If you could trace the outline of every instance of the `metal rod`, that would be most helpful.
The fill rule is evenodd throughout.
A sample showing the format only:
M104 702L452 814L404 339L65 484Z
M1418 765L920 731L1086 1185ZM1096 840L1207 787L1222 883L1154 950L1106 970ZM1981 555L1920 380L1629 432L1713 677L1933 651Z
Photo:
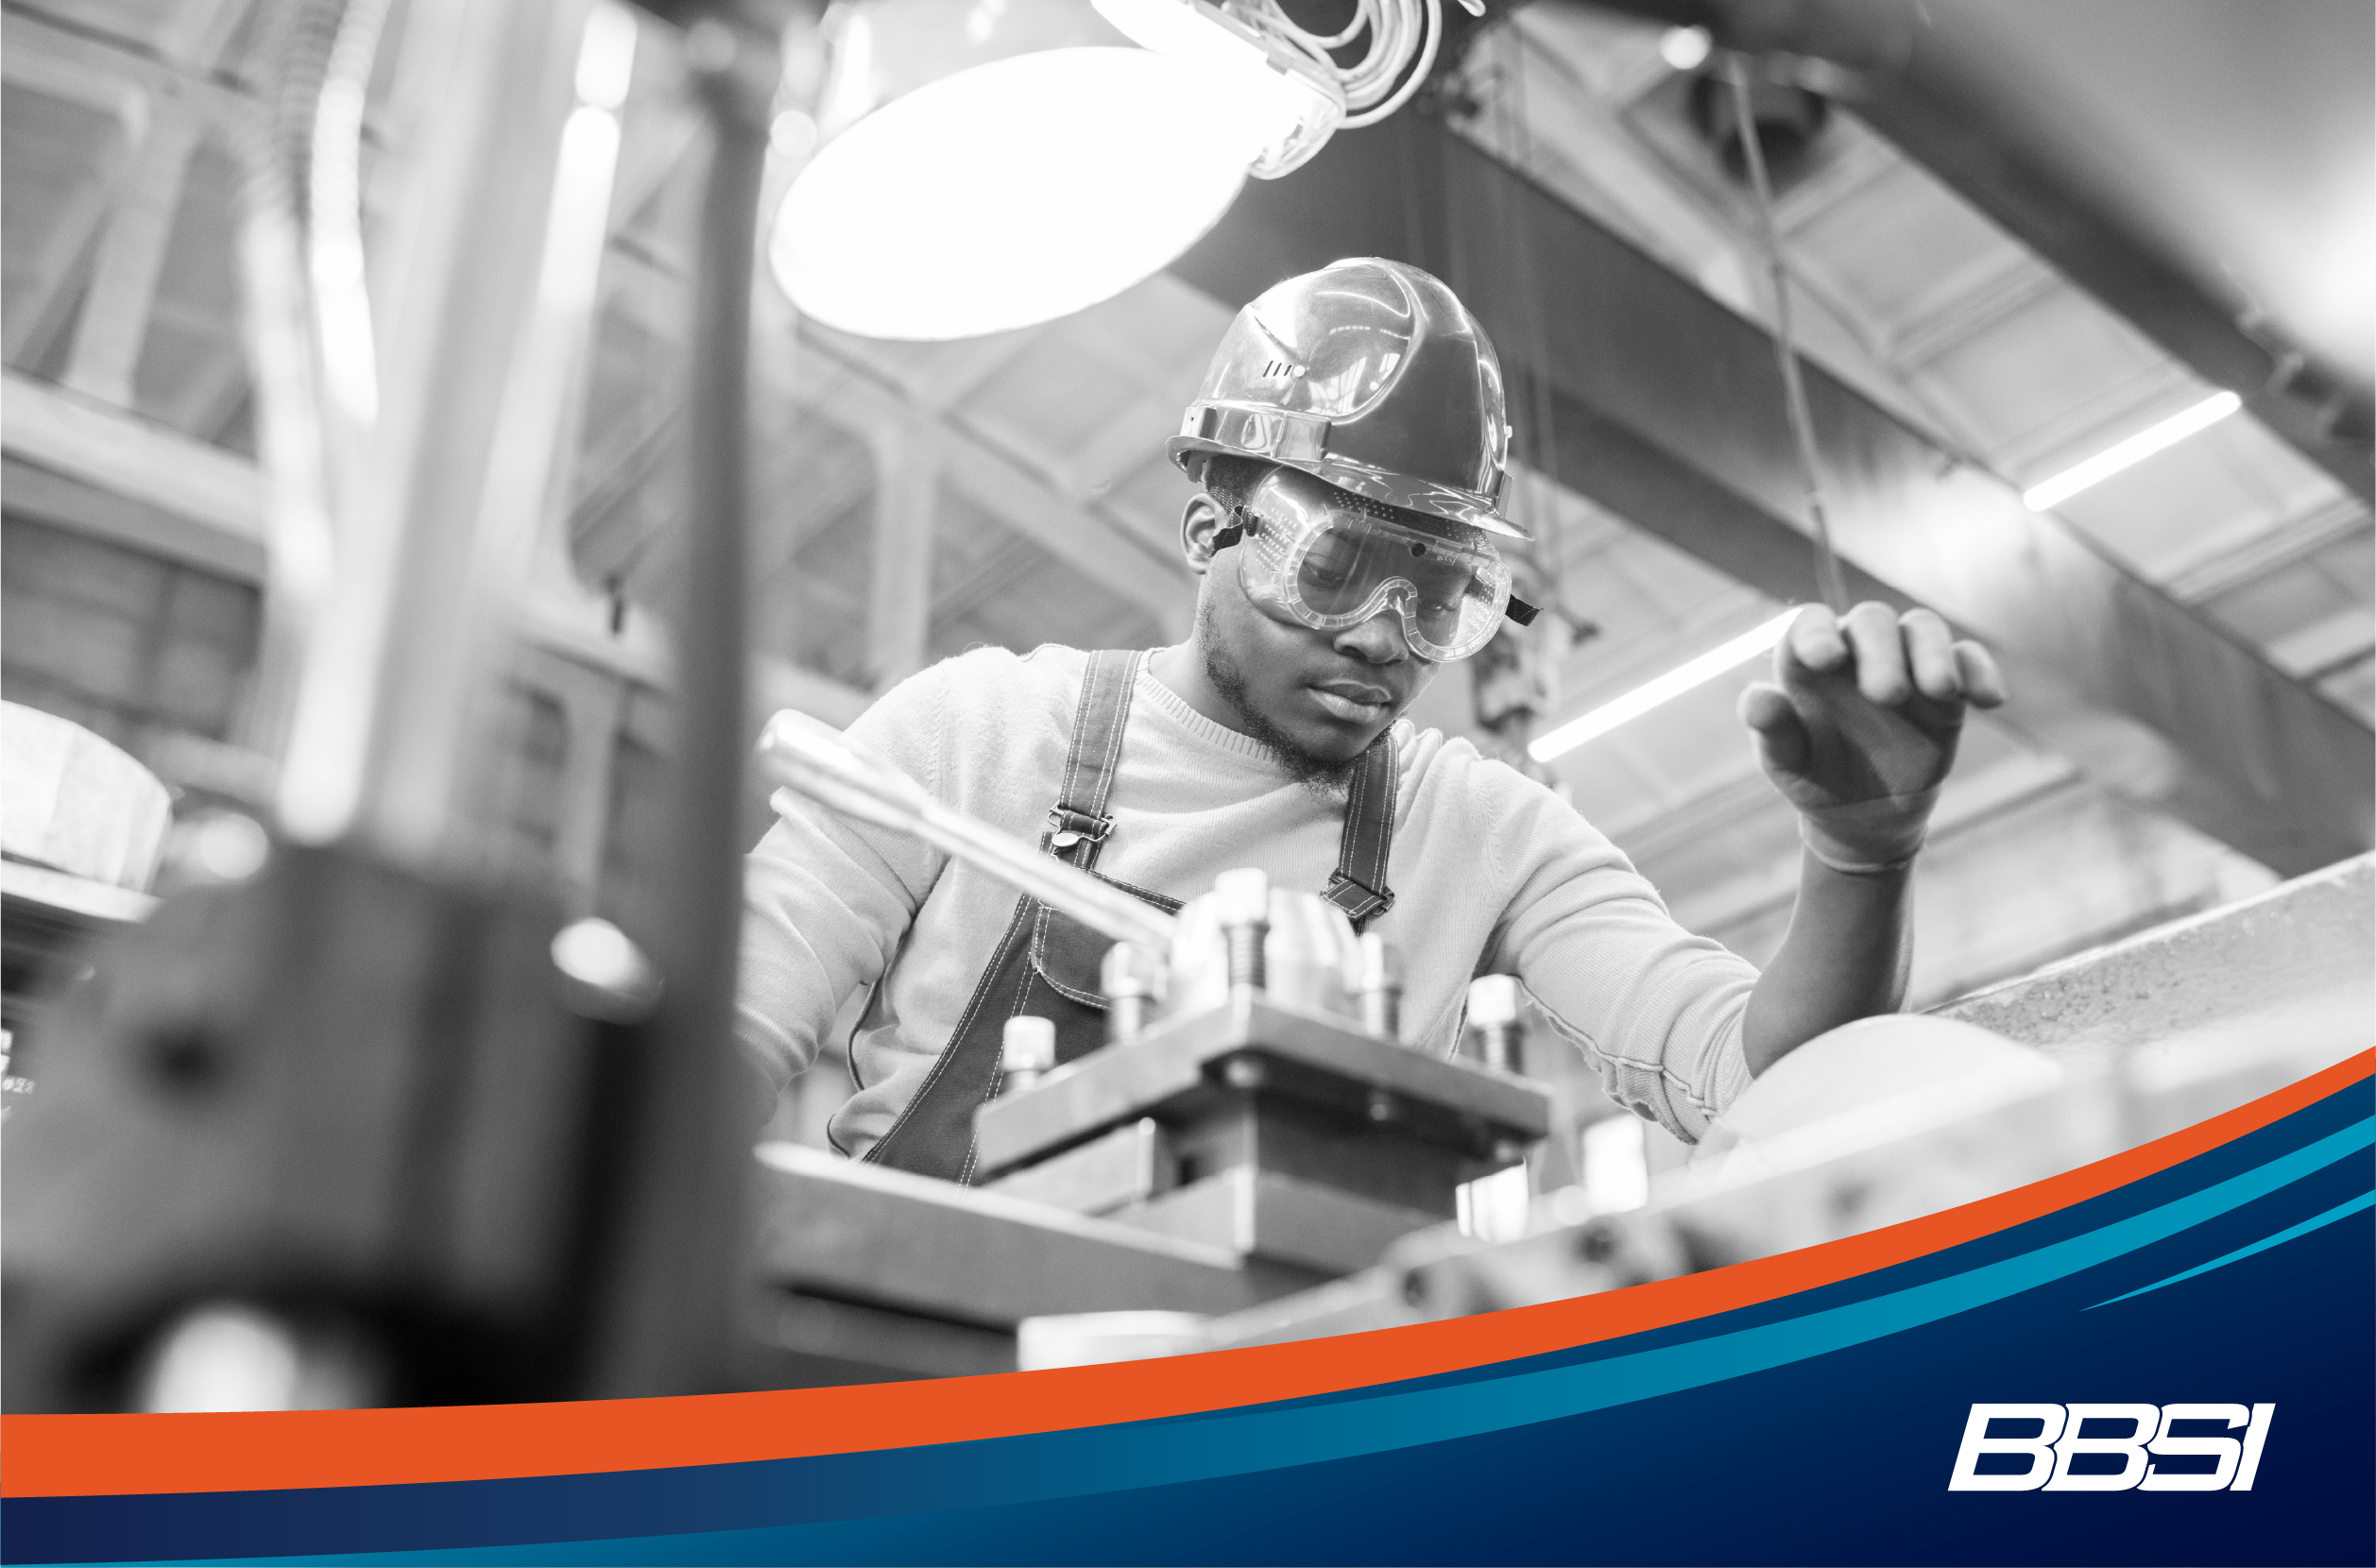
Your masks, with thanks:
M1776 228L1769 181L1754 123L1748 74L1737 55L1729 61L1728 77L1736 116L1736 128L1755 199L1760 237L1771 282L1775 315L1774 348L1784 385L1786 405L1802 469L1807 511L1818 550L1818 581L1824 602L1837 613L1844 613L1850 601L1832 540L1812 423L1796 352L1791 320L1790 283Z
M839 812L912 835L1004 881L1118 942L1127 942L1157 954L1169 952L1176 921L1140 900L934 799L915 780L810 716L788 711L777 714L763 732L758 752L763 769L771 778Z
M333 484L335 570L301 635L304 656L290 695L278 803L283 828L300 844L355 840L396 864L429 865L468 857L474 821L470 783L498 690L510 588L496 571L480 525L502 406L520 368L521 327L536 301L577 50L590 0L412 0L402 29L404 75L439 81L438 113L425 114L407 145L408 179L373 256L381 349L358 352L364 312L354 298L333 315L350 329L327 361L317 393L334 382L368 401L368 363L377 361L377 410L354 476L338 473L339 440L322 443L314 459ZM312 271L327 275L345 264L316 255ZM350 413L324 423L333 435L355 423Z
M772 39L762 30L705 18L688 31L684 55L713 137L696 249L688 419L691 503L682 598L675 613L680 696L670 804L664 925L658 938L664 985L658 1017L629 1074L633 1106L619 1156L627 1162L620 1204L607 1228L589 1394L593 1397L656 1396L723 1388L743 1238L743 1199L759 1082L743 1065L732 1035L744 849L738 835L744 760L748 347L757 209L767 146L767 106L779 76Z

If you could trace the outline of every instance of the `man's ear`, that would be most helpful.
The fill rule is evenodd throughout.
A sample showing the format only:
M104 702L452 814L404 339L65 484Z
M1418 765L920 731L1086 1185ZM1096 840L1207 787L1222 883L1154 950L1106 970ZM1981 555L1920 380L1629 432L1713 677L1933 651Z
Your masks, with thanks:
M1201 575L1207 570L1216 553L1214 537L1226 521L1226 509L1207 493L1200 489L1184 506L1181 521L1181 544L1187 563L1192 571Z

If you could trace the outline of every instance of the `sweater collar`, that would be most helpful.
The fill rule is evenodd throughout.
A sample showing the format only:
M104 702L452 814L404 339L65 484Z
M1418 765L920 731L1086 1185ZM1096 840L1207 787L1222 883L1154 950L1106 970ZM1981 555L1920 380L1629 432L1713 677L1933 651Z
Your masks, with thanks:
M1283 772L1265 747L1255 739L1225 726L1200 713L1182 696L1155 676L1151 668L1142 667L1138 684L1138 693L1172 721L1191 740L1209 748L1261 765L1266 771Z

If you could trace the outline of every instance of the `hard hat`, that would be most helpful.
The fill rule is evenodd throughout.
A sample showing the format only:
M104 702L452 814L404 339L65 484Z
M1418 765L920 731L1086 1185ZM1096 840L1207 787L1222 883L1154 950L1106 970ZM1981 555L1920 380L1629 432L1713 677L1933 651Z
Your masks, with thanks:
M1510 435L1498 357L1480 325L1443 282L1416 267L1391 260L1357 257L1276 283L1239 313L1215 353L1201 388L1167 452L1187 471L1192 453L1231 454L1291 466L1372 501L1526 540L1530 535L1500 512Z

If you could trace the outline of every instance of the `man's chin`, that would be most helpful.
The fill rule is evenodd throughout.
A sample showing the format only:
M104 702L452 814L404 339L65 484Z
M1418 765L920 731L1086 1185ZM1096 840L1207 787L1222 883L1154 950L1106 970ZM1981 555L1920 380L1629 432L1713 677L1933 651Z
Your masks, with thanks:
M1322 726L1296 725L1285 731L1295 750L1316 766L1330 767L1349 767L1390 724L1391 720L1376 723Z

